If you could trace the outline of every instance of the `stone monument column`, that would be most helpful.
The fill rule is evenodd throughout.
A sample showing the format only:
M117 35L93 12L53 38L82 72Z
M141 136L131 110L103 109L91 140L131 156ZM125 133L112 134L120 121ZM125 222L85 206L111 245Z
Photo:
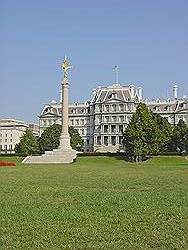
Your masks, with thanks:
M68 90L69 86L68 79L64 77L62 84L61 82L62 88L62 118L61 120L62 130L60 138L60 144L59 148L64 149L69 149L71 148L70 143L70 136L68 130L69 121L68 116Z
M70 144L70 136L68 130L69 121L68 116L68 89L69 85L68 80L68 71L71 67L68 62L65 55L65 57L61 67L64 73L64 77L62 83L61 81L62 89L62 130L60 138L60 143L58 148L53 150L54 151L45 151L45 154L44 154L40 156L29 156L25 158L22 162L25 163L47 163L45 164L52 163L69 163L73 162L76 158L76 150L73 150Z
M62 91L62 118L61 120L62 130L60 138L60 142L59 149L63 151L73 150L72 149L70 143L70 136L68 130L69 123L68 112L68 90L69 86L68 79L68 70L73 67L69 64L69 63L66 57L66 55L61 66L61 70L62 69L64 73L64 77L62 82L61 83L62 89L61 93Z

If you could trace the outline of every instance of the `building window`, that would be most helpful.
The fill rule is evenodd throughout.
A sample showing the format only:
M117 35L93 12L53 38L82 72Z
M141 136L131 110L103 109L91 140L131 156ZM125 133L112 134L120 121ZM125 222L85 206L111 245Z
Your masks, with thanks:
M105 116L104 119L105 122L109 122L109 116Z
M116 133L116 125L111 125L111 133Z
M115 112L116 110L116 105L114 103L112 106L112 111Z
M96 112L101 112L101 106L100 105L96 105Z
M81 134L84 135L84 129L81 129Z
M116 136L112 136L111 139L111 143L113 146L116 145Z
M101 122L101 118L99 117L96 118L96 123L100 123Z
M5 142L7 142L7 139L5 139Z
M77 113L77 109L72 109L71 112L72 114L76 114Z
M123 125L119 125L119 132L121 132L122 134L123 130Z
M9 150L12 151L12 145L9 145Z
M79 125L79 119L74 120L76 121L76 125Z
M108 136L104 136L104 145L106 145L107 147L108 143Z
M119 119L120 122L124 122L124 116L120 116Z
M128 115L126 118L128 124L130 122L131 118L132 117Z
M72 125L74 125L74 120L72 118L70 121L71 126Z
M84 125L84 119L81 119L81 125Z
M87 141L87 145L89 145L89 138L87 138L86 143Z
M160 107L158 106L156 106L154 107L155 111L160 111Z
M122 141L123 137L121 136L119 136L119 144L122 144Z
M116 122L117 118L116 120L116 116L112 116L112 122Z
M117 99L117 93L114 91L113 90L111 97L113 99Z
M90 113L90 107L89 107L86 109L87 113Z
M125 105L121 104L119 106L119 111L124 111L124 106Z
M104 133L107 133L108 131L108 125L104 125Z
M101 145L101 136L97 136L97 145Z
M104 111L109 112L109 105L105 105L104 107Z

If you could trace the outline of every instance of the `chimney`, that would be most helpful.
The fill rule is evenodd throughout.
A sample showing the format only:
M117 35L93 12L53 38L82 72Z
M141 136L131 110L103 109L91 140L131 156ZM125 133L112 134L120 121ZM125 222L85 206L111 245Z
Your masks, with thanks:
M130 85L130 94L132 100L134 97L134 85Z
M139 100L142 100L142 87L138 87L138 94Z
M178 87L179 86L175 85L173 87L173 98L176 99L178 98L177 91L178 91Z
M60 91L60 103L62 103L62 88Z

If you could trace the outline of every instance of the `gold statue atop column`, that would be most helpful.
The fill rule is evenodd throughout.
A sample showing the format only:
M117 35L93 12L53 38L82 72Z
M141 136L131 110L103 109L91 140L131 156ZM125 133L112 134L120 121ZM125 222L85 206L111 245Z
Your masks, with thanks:
M64 60L61 66L62 71L63 69L64 74L64 78L68 78L68 71L71 67L72 69L72 67L69 63L65 55Z

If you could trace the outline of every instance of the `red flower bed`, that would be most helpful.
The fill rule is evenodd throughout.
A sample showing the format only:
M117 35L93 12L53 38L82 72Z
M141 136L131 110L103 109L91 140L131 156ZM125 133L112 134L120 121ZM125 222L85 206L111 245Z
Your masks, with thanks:
M0 161L0 166L16 166L16 163L12 162L6 162Z

